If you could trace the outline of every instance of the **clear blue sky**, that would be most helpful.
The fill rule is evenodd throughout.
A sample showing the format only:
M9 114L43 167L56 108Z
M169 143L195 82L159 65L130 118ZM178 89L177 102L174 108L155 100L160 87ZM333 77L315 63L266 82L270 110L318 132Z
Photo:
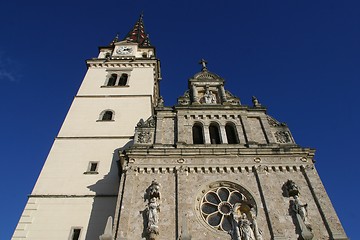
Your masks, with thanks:
M31 1L0 1L0 85L1 92L0 145L2 170L0 176L2 195L0 199L0 239L10 239L54 139L86 71L85 59L97 56L97 46L107 45L118 32L123 38L144 10L145 29L150 33L151 42L157 49L157 56L162 60L162 73L161 92L167 105L173 105L187 87L187 79L200 70L199 59L204 58L209 62L208 68L226 79L226 88L241 99L243 104L250 105L252 95L257 96L260 102L268 108L268 113L280 121L287 122L297 143L303 146L317 148L316 165L324 184L349 237L360 240L358 228L359 218L359 157L357 153L360 133L359 129L360 49L360 1L307 0L247 1L242 0L224 1L142 1L138 0L118 1Z

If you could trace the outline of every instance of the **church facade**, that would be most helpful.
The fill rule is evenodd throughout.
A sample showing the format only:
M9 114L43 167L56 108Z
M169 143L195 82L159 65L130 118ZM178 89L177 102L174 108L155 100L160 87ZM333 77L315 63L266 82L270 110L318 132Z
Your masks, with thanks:
M348 239L343 229L314 165L314 150L297 145L287 125L268 115L265 107L253 96L253 106L242 105L239 98L226 89L224 79L209 70L205 60L201 60L201 70L188 80L188 88L173 107L166 106L158 91L161 78L160 63L145 31L142 16L124 40L114 39L109 46L100 47L98 57L87 61L88 71L66 117L32 193L29 198L12 239L48 239L155 240L224 239L241 240Z

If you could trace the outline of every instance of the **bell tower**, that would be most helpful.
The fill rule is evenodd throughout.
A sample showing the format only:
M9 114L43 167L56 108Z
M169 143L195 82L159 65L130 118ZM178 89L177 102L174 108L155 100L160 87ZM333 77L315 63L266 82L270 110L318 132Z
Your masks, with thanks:
M12 239L35 239L39 240L72 239L98 239L103 232L109 216L114 217L116 201L119 187L118 152L132 144L136 124L141 118L146 119L151 115L159 97L160 65L155 49L150 43L149 37L145 31L142 15L137 22L124 39L120 40L117 35L108 46L99 47L99 56L86 61L88 69L80 87L75 97L59 132L54 142L35 186L29 197Z

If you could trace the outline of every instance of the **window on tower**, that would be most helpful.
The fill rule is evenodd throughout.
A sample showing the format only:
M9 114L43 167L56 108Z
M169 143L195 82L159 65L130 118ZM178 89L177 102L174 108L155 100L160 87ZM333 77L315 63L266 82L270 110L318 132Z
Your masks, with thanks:
M129 87L129 79L130 75L129 72L115 71L111 71L113 72L108 73L104 86L100 86L103 87Z
M125 86L127 85L128 75L129 74L123 73L122 73L120 77L118 85L121 86Z
M74 227L71 229L70 238L68 239L73 240L79 240L80 238L81 232L81 228L79 227Z
M203 129L202 125L199 123L195 123L192 128L193 140L193 144L204 144Z
M111 74L110 78L108 80L107 86L115 86L117 78L117 74Z
M219 144L221 143L220 138L220 134L218 125L214 123L211 123L209 127L210 139L211 144Z
M235 125L231 123L227 123L225 127L226 134L227 138L228 144L238 144L239 142L236 131L236 129Z
M91 161L90 163L89 161L88 167L86 172L83 173L85 174L98 174L98 167L99 163L98 165L99 162L97 162Z
M101 112L99 118L98 122L99 121L114 121L114 111L112 110L105 110Z

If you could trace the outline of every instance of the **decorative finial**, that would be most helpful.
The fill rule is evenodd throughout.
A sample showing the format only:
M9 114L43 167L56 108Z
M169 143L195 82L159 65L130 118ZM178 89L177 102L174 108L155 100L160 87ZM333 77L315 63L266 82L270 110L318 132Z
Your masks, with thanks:
M202 71L207 70L207 65L206 67L207 61L203 59L201 59L199 63L200 64L202 65Z
M255 107L261 107L261 105L257 98L254 96L252 96L252 100L254 108Z

